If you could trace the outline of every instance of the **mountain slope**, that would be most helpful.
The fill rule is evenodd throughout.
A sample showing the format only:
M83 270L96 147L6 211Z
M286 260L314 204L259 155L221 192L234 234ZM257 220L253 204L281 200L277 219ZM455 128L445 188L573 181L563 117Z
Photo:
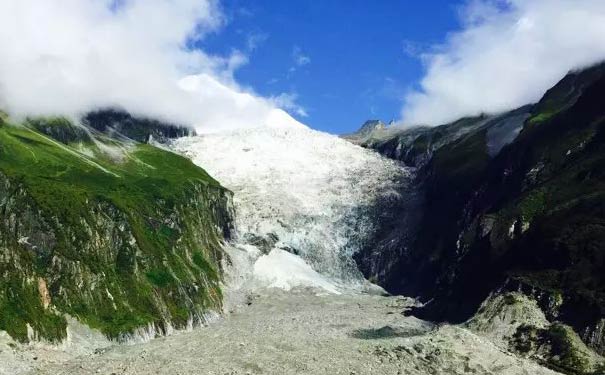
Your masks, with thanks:
M237 224L231 242L225 246L225 310L234 313L202 330L193 330L140 345L115 345L98 350L85 338L86 349L80 351L77 339L57 350L47 350L45 346L30 345L0 352L0 372L53 374L59 372L91 374L110 373L260 373L292 374L307 373L401 373L422 375L430 373L533 374L555 374L529 360L510 355L484 337L461 327L437 326L412 317L403 317L399 312L417 304L413 299L373 295L379 288L369 289L352 261L352 254L371 244L376 233L390 230L383 224L392 222L389 212L394 208L409 207L407 186L411 181L411 169L333 136L306 128L279 128L275 127L183 138L171 142L175 149L190 156L233 190ZM245 297L231 305L231 297L242 289ZM0 335L0 348L6 342Z
M545 94L540 103L499 116L496 120L488 118L466 119L443 127L406 130L395 136L365 143L369 147L418 167L417 184L423 199L421 220L411 246L404 252L395 252L397 266L381 280L388 290L421 296L430 303L414 311L417 316L427 319L461 322L473 315L491 292L522 291L537 301L550 322L562 322L572 327L585 343L601 353L605 352L603 329L605 321L604 275L605 203L605 110L601 102L605 92L605 76L603 64L580 72L571 73ZM553 327L536 333L543 345L550 344L550 364L561 370L582 373L589 371L580 357L558 353L553 344L558 336L571 343L570 332ZM490 151L490 132L508 143ZM361 260L367 275L375 271L369 258ZM495 130L503 118L506 124L500 127L513 136L503 136Z
M0 328L21 341L36 338L57 341L66 337L65 313L75 317L113 338L124 338L138 330L163 331L200 322L207 311L220 309L221 303L219 262L222 256L221 241L230 231L230 193L202 170L183 157L152 146L121 138L111 138L90 128L76 126L63 119L34 119L16 125L4 115L0 127L0 179L2 219L0 223L0 311Z
M356 256L359 266L367 277L372 277L393 293L430 296L434 292L443 257L449 253L448 246L458 240L459 231L458 220L467 198L481 178L481 173L492 155L513 139L529 116L530 105L498 116L481 116L461 119L450 124L432 128L422 127L407 129L389 128L383 134L377 133L361 142L364 147L373 148L384 155L401 161L415 169L414 199L409 202L413 204L392 215L407 218L405 227L393 221L392 230L380 234L369 247L363 250Z

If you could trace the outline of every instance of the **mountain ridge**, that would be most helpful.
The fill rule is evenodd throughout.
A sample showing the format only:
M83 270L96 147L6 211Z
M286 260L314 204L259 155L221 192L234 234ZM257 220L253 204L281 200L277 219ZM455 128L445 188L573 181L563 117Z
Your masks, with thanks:
M422 307L412 309L411 313L421 318L437 321L463 322L471 317L490 294L520 291L537 300L551 323L561 322L572 327L587 345L601 354L605 353L605 341L602 328L605 314L605 301L603 297L604 249L603 179L605 112L599 100L605 93L604 65L600 64L579 72L572 72L546 93L539 103L497 116L471 118L434 128L408 129L389 137L369 139L362 145L417 168L417 185L422 201L422 216L411 241L401 239L411 235L402 228L393 230L374 250L359 253L357 260L366 277L374 277L391 292L419 296L428 303ZM589 373L573 355L563 357L552 349L549 363L567 371ZM490 134L501 125L512 137L494 153L490 153ZM388 259L389 270L386 274L379 268L392 253L396 259ZM548 330L543 335L542 346L554 340Z

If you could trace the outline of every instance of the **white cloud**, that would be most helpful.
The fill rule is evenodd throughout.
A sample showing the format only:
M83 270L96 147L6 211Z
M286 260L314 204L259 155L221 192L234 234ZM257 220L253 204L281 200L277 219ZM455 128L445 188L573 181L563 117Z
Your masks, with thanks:
M246 38L246 44L247 50L251 52L255 50L261 45L266 42L269 37L270 36L266 33L253 32L249 34L248 34Z
M294 93L283 93L279 95L271 98L271 100L277 107L282 108L297 115L301 117L308 117L308 114L305 108L296 102L298 98L298 94Z
M299 46L294 46L292 52L292 58L294 63L296 67L301 67L309 64L311 61L310 57L304 54L302 50Z
M427 70L425 77L420 81L420 89L407 95L402 113L403 121L408 124L426 123L434 125L453 120L462 116L503 111L539 100L543 93L560 79L570 70L596 63L605 58L605 0L476 0L468 3L462 10L462 30L449 35L444 45L434 47L433 52L424 54L422 58Z
M247 56L237 50L227 57L211 56L198 49L188 49L188 45L203 38L207 33L215 31L223 24L224 18L216 0L2 0L0 6L0 106L17 115L39 115L58 114L74 116L98 107L119 106L135 114L152 116L197 127L201 132L263 125L275 118L290 120L276 108L273 101L246 92L234 81L233 72L247 61Z
M405 39L407 40L403 40L402 45L402 50L405 55L412 58L419 58L423 56L424 50L426 47L421 44L421 43Z

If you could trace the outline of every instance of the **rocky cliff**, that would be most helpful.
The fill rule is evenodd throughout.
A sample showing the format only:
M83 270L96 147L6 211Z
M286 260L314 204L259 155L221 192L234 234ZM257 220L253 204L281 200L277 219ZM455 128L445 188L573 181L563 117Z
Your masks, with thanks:
M599 65L580 72L571 73L549 91L539 103L497 116L482 116L464 119L441 127L405 129L365 139L361 144L417 168L416 185L419 193L421 218L415 228L395 228L374 248L358 255L359 264L368 277L377 276L379 282L392 292L419 296L430 303L412 312L417 316L428 319L461 322L471 317L490 294L521 291L537 300L550 322L559 322L571 327L587 345L601 353L605 352L603 331L605 312L605 241L605 108L601 100L605 95L605 65ZM389 272L381 272L379 258L389 258ZM582 368L581 364L558 362L563 370ZM553 328L557 337L566 336L568 331Z
M170 152L123 137L131 125L143 126L130 116L131 124L122 126L120 137L85 126L77 126L64 119L32 119L16 124L4 115L0 121L0 211L0 328L22 342L34 339L60 341L66 337L66 313L116 339L125 339L137 334L151 335L202 323L208 315L221 309L221 274L222 242L230 233L232 225L231 193L187 159Z

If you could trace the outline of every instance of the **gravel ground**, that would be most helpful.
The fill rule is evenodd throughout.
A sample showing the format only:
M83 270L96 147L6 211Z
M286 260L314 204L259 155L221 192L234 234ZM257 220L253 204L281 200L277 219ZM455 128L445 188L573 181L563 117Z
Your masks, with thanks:
M403 317L400 311L412 301L399 297L385 297L366 295L316 295L307 289L287 292L272 290L251 297L249 304L236 310L223 319L206 327L153 340L145 344L119 345L88 351L81 348L82 355L72 355L73 349L53 350L37 347L15 350L1 345L0 359L9 359L11 350L19 356L12 361L3 361L4 365L21 364L15 371L30 374L234 374L517 374L537 375L554 373L533 363L502 351L488 340L457 326L435 326L411 317ZM15 373L4 367L6 373Z

